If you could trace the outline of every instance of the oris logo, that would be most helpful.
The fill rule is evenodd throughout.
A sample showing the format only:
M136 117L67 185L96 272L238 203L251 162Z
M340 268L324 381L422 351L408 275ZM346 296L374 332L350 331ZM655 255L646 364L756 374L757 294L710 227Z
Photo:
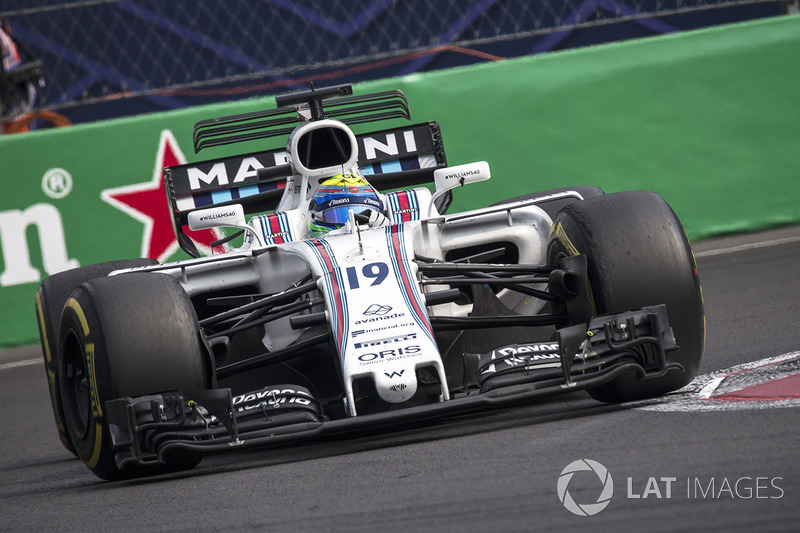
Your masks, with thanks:
M384 350L374 353L365 353L358 356L358 360L362 362L368 362L383 359L388 359L406 356L410 356L419 353L422 349L417 345L407 346L408 347Z

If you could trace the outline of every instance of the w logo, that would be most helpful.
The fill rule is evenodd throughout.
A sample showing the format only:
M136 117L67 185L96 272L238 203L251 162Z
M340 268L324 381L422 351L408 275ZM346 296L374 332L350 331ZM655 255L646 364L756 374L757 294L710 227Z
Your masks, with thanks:
M402 369L404 370L389 372L384 372L384 373L389 379L398 377L396 378L402 377L405 369Z

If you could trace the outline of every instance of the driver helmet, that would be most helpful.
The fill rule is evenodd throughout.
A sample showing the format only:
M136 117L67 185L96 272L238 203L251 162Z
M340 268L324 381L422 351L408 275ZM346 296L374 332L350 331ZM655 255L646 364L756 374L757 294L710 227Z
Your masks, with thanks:
M321 182L314 194L310 206L311 214L309 226L312 236L317 237L324 235L330 231L342 228L349 219L348 211L352 210L357 219L369 221L376 217L370 217L373 211L381 214L384 206L375 190L364 178L357 174L338 174Z

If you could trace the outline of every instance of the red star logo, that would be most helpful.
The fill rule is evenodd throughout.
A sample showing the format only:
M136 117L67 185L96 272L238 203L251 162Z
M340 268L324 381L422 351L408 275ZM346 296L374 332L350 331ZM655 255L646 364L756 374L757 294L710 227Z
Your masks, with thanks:
M101 196L103 200L143 223L144 227L141 252L141 257L148 257L163 262L176 252L179 247L172 225L171 216L163 183L162 171L163 167L186 163L186 160L170 130L164 130L161 135L152 178L149 182L109 189L102 191ZM187 231L186 233L204 253L211 253L211 243L224 237L223 233L217 230L209 229L197 231Z

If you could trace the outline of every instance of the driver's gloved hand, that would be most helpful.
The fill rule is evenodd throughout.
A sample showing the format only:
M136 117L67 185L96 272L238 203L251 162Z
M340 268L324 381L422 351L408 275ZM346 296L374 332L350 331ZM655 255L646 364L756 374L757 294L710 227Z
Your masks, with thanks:
M377 227L386 224L387 218L381 211L369 209L355 215L356 224L365 224L371 227Z

